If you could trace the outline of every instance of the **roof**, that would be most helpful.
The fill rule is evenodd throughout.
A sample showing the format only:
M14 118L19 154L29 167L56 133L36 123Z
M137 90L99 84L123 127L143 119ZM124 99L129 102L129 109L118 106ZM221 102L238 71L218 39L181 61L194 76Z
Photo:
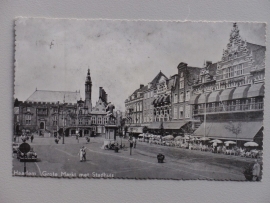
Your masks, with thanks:
M154 79L149 83L153 84L151 85L154 86L158 83L159 79L163 76L167 79L169 79L160 71Z
M14 114L17 115L19 114L19 107L14 107Z
M65 101L65 103L78 103L76 102L81 99L80 94L79 92L59 91L55 91L41 90L37 90L25 101L32 102L59 102L61 103Z
M247 47L249 51L250 52L252 53L254 61L254 65L257 66L259 67L257 68L265 68L264 63L265 59L265 55L266 47L264 46L254 44L247 42Z

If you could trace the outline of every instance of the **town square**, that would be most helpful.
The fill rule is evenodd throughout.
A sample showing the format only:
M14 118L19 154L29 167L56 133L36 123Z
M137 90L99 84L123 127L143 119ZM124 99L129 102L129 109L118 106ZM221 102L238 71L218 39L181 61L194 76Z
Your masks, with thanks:
M142 179L207 180L259 181L262 177L264 93L265 69L265 24L261 23L221 22L217 23L129 21L80 21L18 18L16 22L16 63L14 105L13 154L13 176L31 176L77 178L123 178ZM27 38L25 31L32 33L33 38ZM29 62L29 57L33 57L33 61ZM202 34L194 31L200 29Z

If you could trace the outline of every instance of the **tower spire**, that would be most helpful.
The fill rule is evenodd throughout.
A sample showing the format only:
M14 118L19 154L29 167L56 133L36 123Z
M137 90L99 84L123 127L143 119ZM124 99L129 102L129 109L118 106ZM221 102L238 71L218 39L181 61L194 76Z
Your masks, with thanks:
M88 67L88 70L85 83L85 106L88 107L88 108L91 112L92 108L91 94L92 92L92 83L90 74L90 70Z

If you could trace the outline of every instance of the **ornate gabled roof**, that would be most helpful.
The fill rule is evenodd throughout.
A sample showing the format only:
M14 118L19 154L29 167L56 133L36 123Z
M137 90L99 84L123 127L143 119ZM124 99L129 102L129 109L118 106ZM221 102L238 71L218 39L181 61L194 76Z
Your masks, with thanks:
M64 103L62 102L69 103L73 103L73 104L77 103L78 99L79 101L81 97L80 95L80 92L59 91L38 90L37 90L25 101L32 102L57 102Z
M150 82L152 85L152 86L156 86L156 85L162 76L166 77L165 78L165 79L169 79L160 71L154 79Z

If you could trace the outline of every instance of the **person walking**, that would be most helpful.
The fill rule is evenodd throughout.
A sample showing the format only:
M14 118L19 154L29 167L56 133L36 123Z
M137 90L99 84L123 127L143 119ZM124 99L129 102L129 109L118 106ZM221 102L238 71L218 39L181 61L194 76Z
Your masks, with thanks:
M80 148L79 152L78 156L79 154L80 162L84 161L83 160L83 148Z
M133 145L135 149L136 147L136 139L137 138L133 137Z
M34 138L33 134L31 134L30 140L31 138L31 143L32 143Z
M82 150L82 157L83 155L82 160L85 161L86 161L86 149L83 145Z
M260 164L259 164L257 159L255 159L255 163L254 163L252 172L253 176L253 180L259 181L260 171Z

